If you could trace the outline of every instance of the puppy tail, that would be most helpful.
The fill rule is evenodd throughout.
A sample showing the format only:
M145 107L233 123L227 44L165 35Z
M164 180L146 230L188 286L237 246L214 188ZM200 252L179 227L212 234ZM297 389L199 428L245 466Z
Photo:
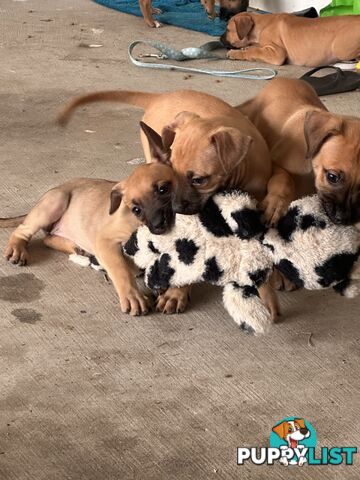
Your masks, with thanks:
M26 215L22 215L22 216L6 218L0 218L0 228L10 228L19 226L23 221L25 219Z
M79 107L89 103L104 102L118 102L133 105L140 108L145 109L157 98L162 94L157 94L133 91L101 91L99 92L95 92L76 97L68 103L58 116L57 120L60 125L65 126L69 121L75 110Z

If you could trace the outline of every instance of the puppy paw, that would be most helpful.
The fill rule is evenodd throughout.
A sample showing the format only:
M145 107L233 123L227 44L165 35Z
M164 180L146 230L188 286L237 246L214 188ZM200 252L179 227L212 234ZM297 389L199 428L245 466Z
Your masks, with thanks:
M288 209L289 203L287 200L278 196L268 194L265 198L260 204L259 207L263 212L263 216L264 220L268 226L276 226L281 217L285 214Z
M128 313L133 316L137 316L144 315L148 314L150 310L149 299L143 295L140 291L135 288L132 288L126 292L122 292L119 294L120 306L123 313Z
M187 290L180 289L176 288L170 288L162 294L158 296L156 303L156 310L165 314L183 313L186 309L189 302L189 296Z
M231 60L245 60L246 58L246 49L232 49L227 52L226 57Z
M10 241L4 251L3 256L12 264L20 266L24 266L28 264L29 259L29 255L26 247L27 243L21 240L19 241Z
M152 8L152 14L157 15L159 15L163 13L163 12L161 9L157 8Z

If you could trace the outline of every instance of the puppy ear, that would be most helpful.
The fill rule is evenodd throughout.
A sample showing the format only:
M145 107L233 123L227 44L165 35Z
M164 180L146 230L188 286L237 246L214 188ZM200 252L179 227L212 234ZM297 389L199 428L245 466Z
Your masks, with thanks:
M304 133L307 149L306 158L311 159L318 153L325 142L332 136L341 134L343 124L342 120L338 117L326 111L310 111L306 113L304 123Z
M245 135L235 128L229 127L221 127L211 135L211 142L214 146L225 174L229 174L232 170L238 166L247 154L253 139L249 136Z
M124 183L120 182L113 187L111 191L110 198L110 205L109 214L112 215L119 207L120 206L123 194L123 184Z
M254 26L254 22L251 16L246 14L240 14L236 16L235 15L234 20L237 32L239 39L243 39L248 36L248 35Z
M184 111L177 114L175 118L169 125L165 126L162 132L162 140L163 144L166 149L170 149L171 146L175 138L176 130L183 128L186 124L195 119L200 117L196 113Z
M283 422L276 426L272 428L272 431L277 434L280 438L285 439L285 426L287 422L285 421L283 421Z
M170 164L170 153L171 153L169 148L165 148L163 143L162 138L159 134L148 125L142 121L140 121L140 126L142 130L147 138L149 145L151 157L152 161L166 164Z

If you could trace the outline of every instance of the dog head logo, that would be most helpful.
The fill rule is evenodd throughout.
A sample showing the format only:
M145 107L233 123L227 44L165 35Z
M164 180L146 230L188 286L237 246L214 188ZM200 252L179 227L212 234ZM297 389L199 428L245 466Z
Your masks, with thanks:
M304 418L289 417L276 424L272 429L272 432L270 438L270 444L271 446L280 448L282 453L279 461L284 465L298 465L300 466L307 462L307 453L309 447L315 447L316 443L316 434L312 426Z

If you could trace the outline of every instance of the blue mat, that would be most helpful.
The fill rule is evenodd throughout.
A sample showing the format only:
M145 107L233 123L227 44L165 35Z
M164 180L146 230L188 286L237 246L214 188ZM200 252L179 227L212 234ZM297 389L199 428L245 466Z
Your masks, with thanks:
M226 22L219 19L218 17L213 20L209 20L206 13L199 0L153 0L152 5L156 8L160 8L163 14L155 16L157 20L163 23L208 34L212 36L219 36L223 34L226 29ZM138 0L93 0L99 4L126 13L138 16L141 16Z

